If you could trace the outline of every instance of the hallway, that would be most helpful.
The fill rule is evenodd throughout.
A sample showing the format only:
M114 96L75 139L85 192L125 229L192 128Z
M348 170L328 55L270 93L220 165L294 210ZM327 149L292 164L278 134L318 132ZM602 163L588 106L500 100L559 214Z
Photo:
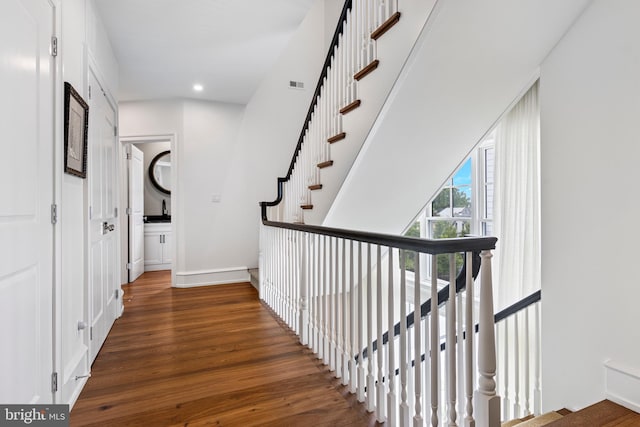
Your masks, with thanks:
M125 315L118 319L92 367L92 375L80 396L71 414L71 426L183 426L210 425L233 426L356 426L375 425L374 419L308 350L300 344L293 333L285 329L260 302L251 284L225 285L184 289L170 288L170 271L147 272L133 284L124 286Z

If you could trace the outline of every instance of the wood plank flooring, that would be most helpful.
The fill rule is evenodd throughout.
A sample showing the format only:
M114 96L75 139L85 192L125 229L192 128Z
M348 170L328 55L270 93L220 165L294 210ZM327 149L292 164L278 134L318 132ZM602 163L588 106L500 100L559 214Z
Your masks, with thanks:
M595 404L565 416L561 419L546 425L550 427L636 427L640 426L640 414L628 409L608 400L604 400Z
M147 272L133 284L124 286L125 313L117 321L92 367L92 375L71 412L71 426L308 426L360 426L375 425L375 421L307 348L300 345L296 336L277 321L267 308L260 303L255 289L248 283L184 289L170 288L170 272Z

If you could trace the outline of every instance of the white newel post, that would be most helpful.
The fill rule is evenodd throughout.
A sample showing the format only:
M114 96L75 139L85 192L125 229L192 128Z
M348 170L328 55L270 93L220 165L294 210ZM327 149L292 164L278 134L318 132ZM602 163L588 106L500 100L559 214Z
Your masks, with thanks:
M478 388L475 393L476 411L476 421L478 427L500 427L500 398L496 392L496 383L494 379L496 372L495 330L494 321L491 261L492 255L491 251L486 250L481 252L481 278L479 320L478 356Z
M307 265L307 233L300 233L298 241L300 257L299 280L299 295L300 301L299 320L300 340L301 344L306 345L309 343L309 336L308 332L309 322L308 297Z

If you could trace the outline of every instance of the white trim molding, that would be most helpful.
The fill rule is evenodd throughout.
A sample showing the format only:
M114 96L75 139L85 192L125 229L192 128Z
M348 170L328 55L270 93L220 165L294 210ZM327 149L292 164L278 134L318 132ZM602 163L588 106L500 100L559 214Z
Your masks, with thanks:
M175 272L176 278L175 287L180 288L185 288L203 286L248 282L250 281L250 276L247 267L243 266L241 267L234 267L221 269L207 270L191 271Z
M604 362L605 372L605 382L606 398L618 404L636 412L640 412L640 367L634 367L609 359Z

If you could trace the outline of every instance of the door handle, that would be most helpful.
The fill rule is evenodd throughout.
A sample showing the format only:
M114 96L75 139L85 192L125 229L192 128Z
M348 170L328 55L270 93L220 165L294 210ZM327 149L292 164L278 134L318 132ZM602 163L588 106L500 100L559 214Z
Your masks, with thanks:
M108 224L107 222L103 222L103 235L106 234L111 231L114 231L115 227L115 225L113 224Z

